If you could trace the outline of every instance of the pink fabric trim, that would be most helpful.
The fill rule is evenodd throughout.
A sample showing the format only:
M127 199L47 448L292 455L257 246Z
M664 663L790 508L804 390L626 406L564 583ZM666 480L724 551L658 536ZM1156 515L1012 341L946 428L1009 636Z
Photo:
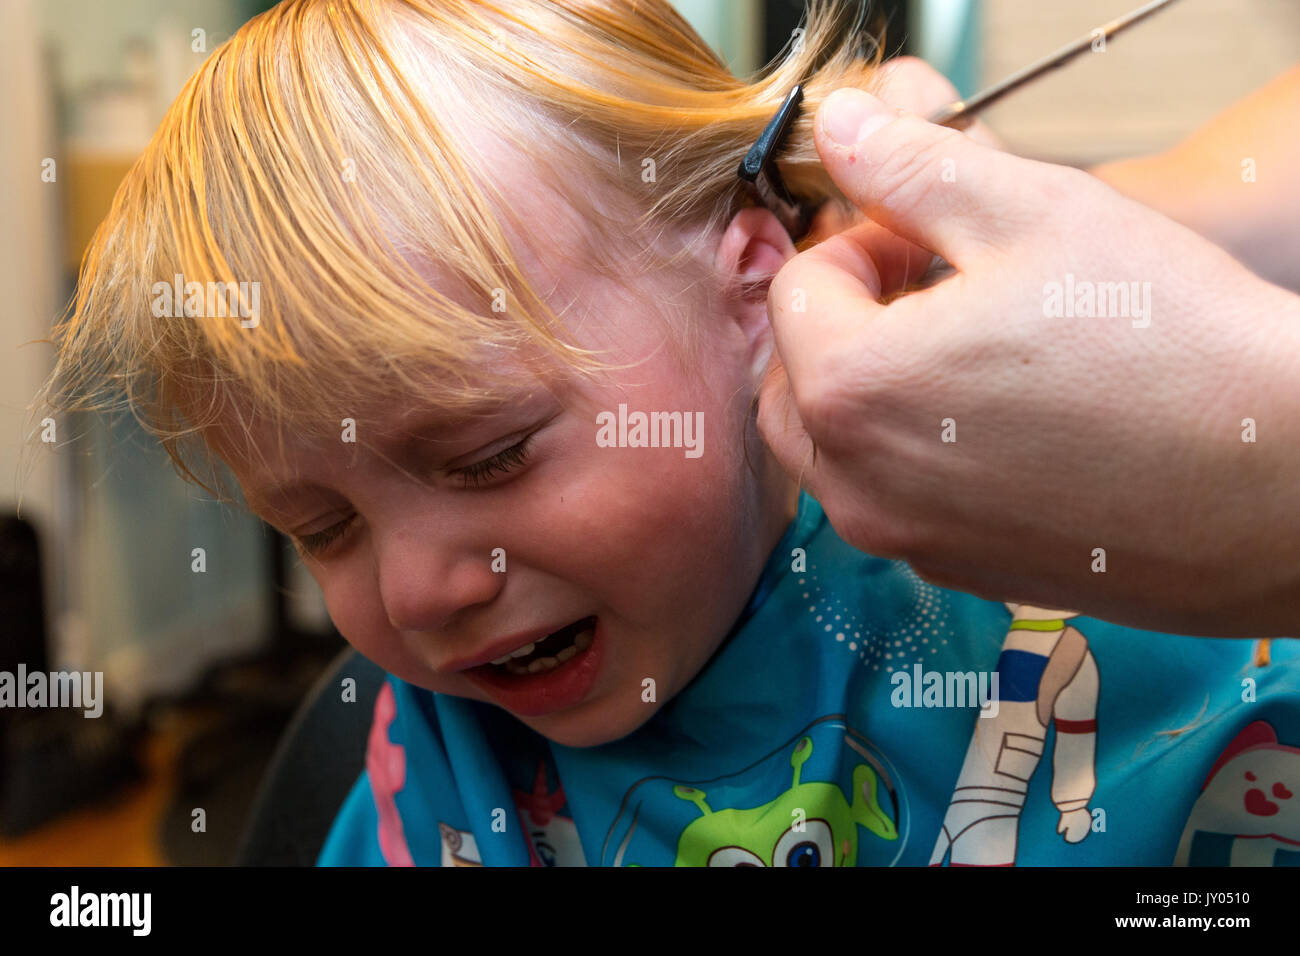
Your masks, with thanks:
M378 816L378 842L385 862L390 866L415 866L404 834L402 822L395 801L395 795L405 784L405 748L390 741L388 731L396 715L396 699L391 685L385 681L376 699L366 755L366 767Z

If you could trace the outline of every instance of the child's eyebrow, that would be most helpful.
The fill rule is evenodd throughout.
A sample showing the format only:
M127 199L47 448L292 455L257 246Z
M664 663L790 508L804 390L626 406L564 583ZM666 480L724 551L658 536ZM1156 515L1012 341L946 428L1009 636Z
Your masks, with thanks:
M245 502L252 513L260 517L265 517L266 513L276 511L275 501L287 501L310 492L325 492L324 487L313 481L291 481L271 486L264 490L242 488Z
M437 410L412 411L396 431L390 430L379 433L381 442L390 445L399 452L422 448L432 443L451 442L473 428L490 429L494 427L507 428L513 427L513 420L532 417L540 396L552 402L552 396L532 390L503 397L495 397L458 410L453 414Z
M451 443L459 434L477 425L487 427L495 420L501 423L495 427L505 430L512 428L511 417L530 418L534 414L530 404L540 394L535 391L514 396L514 401L489 400L469 409L461 409L452 417L443 411L429 410L413 411L399 430L380 433L379 444L390 446L400 459L411 453L427 453L431 444ZM288 501L308 493L328 493L328 489L320 483L307 479L298 479L274 484L263 490L255 484L243 490L245 502L253 513L260 516L269 510L275 510L275 503ZM484 439L484 445L493 440L489 437Z

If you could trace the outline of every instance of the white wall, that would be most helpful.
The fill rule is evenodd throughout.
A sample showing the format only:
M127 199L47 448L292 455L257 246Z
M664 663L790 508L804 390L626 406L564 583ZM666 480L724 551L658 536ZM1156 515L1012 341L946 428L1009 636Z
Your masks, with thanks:
M43 545L47 616L57 603L56 504L58 497L56 451L40 444L26 460L24 474L18 472L29 417L27 407L51 367L52 348L43 344L24 344L48 335L50 317L57 311L64 291L59 273L58 184L42 182L42 161L57 155L54 105L41 61L36 14L32 0L9 0L0 4L0 124L5 144L0 153L0 181L5 182L6 200L0 204L0 287L5 293L5 309L0 324L0 509L16 508L21 492L22 516L35 524Z
M238 25L235 0L135 0L125 3L94 0L0 0L0 126L5 141L0 160L7 196L0 208L0 287L5 290L5 315L0 321L0 508L13 508L21 493L22 515L36 524L43 548L47 618L54 667L104 670L111 703L127 709L150 693L180 690L213 659L253 647L266 638L268 586L262 532L255 520L198 500L198 492L175 476L166 458L126 419L114 429L58 419L56 445L29 442L29 404L52 368L52 346L22 344L46 336L70 294L73 277L65 271L63 225L73 156L133 157L183 82L207 54L191 51L192 28L205 28L208 51ZM92 88L121 85L133 68L123 55L133 36L155 51L148 74L154 93L135 110L126 96L96 99L107 122L86 122L86 111L75 108ZM189 555L194 546L208 550L208 573L191 573ZM54 182L42 181L42 159L56 159ZM70 117L68 128L58 129L59 116Z

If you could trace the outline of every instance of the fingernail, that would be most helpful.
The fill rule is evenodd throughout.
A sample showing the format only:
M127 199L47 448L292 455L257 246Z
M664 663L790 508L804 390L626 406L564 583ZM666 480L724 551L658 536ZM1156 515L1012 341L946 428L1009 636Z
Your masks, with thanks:
M827 97L822 108L823 131L832 141L842 146L851 146L863 140L891 120L896 114L874 97L860 90L852 88L843 88L834 91Z

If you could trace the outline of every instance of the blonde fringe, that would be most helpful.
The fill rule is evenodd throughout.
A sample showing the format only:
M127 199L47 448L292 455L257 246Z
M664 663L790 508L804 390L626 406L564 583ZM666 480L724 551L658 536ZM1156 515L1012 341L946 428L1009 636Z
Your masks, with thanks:
M795 82L804 84L804 106L780 159L790 189L811 202L845 201L822 168L812 138L812 119L822 99L841 85L870 87L880 45L847 27L861 21L863 0L808 0L804 39L750 80L735 77L667 0L287 0L241 27L189 80L125 179L84 256L76 292L49 339L58 351L54 372L31 406L34 417L127 409L161 442L181 475L210 491L214 461L201 433L219 421L256 415L324 433L378 394L404 395L449 409L473 409L516 374L482 359L501 352L587 375L610 368L608 359L566 341L560 315L528 280L509 235L523 237L533 251L624 282L669 269L686 288L714 293L705 256L732 215L749 202L735 176L739 162ZM259 325L245 329L234 318L155 317L153 286L177 275L189 282L260 283ZM561 213L581 226L573 249L553 240L555 224L523 222L475 142L518 162L537 183L509 184L555 196ZM692 354L692 306L657 304L670 344ZM656 182L641 181L645 158L655 159ZM494 290L506 290L506 312L492 312ZM206 460L208 480L198 474L192 456ZM667 236L684 229L689 241L676 245Z

